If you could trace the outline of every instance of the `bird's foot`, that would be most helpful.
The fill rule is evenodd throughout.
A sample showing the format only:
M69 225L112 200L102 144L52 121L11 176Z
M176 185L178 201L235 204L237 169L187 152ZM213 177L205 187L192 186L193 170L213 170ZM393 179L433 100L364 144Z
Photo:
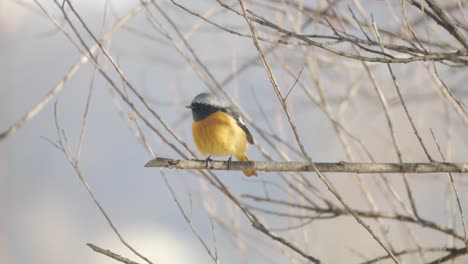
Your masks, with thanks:
M209 155L205 160L205 168L209 168L211 164L211 163L213 160L211 157L211 155Z
M227 168L229 171L232 165L232 154L225 163L227 167Z

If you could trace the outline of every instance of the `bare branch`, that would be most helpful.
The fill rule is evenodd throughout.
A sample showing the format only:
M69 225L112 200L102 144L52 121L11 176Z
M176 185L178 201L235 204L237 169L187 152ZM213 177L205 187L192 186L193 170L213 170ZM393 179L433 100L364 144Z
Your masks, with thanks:
M431 162L429 163L353 163L344 161L335 163L315 162L314 164L320 172L348 173L424 173L440 173L444 172L459 173L464 173L468 172L468 163ZM265 161L250 161L246 162L232 161L230 168L225 161L212 161L208 169L213 170L232 170L236 171L246 169L254 169L259 171L276 172L294 171L315 172L308 162L287 162ZM193 169L200 170L207 169L205 160L184 160L161 158L157 158L148 162L144 167L163 167L181 169Z

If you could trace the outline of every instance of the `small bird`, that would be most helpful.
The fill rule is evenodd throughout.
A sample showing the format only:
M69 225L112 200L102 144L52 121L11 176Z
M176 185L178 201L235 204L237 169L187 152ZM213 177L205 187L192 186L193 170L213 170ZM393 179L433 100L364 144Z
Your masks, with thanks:
M206 162L211 161L211 156L230 156L227 162L229 167L233 155L240 161L248 161L249 159L246 153L247 143L254 144L254 139L240 116L239 111L220 98L208 93L200 93L192 100L191 104L185 107L192 109L193 118L192 131L195 144L199 151L204 155L208 155ZM247 176L257 175L256 171L252 169L246 169L242 172Z

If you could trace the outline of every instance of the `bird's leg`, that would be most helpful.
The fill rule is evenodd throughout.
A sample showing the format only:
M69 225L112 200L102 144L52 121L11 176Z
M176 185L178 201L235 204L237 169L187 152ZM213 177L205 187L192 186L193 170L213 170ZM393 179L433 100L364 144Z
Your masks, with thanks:
M229 171L232 165L232 154L231 154L227 161L225 163L227 166L227 168Z
M211 155L207 155L209 156L205 159L205 168L209 168L209 164L214 160L212 158L211 160Z

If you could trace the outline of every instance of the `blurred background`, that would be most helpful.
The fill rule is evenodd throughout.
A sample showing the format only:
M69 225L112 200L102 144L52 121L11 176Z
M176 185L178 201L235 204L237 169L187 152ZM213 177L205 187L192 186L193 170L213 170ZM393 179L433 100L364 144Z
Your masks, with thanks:
M158 169L143 167L152 157L142 143L142 137L134 121L135 115L91 63L84 63L65 83L62 90L33 118L0 142L0 263L116 263L116 261L93 251L85 245L90 242L144 264L121 243L96 206L64 154L50 143L59 140L53 113L75 154L78 148L87 99L91 88L91 93L79 164L81 172L125 240L154 263L206 263L212 260L183 217ZM290 45L261 42L265 50L276 47L268 56L283 93L287 94L298 76L298 82L288 97L287 102L306 149L315 161L371 161L359 141L377 162L398 162L387 120L375 87L379 87L385 97L402 157L404 162L428 162L404 112L385 63L367 63L339 56L315 47L296 45L297 40L290 39ZM191 113L184 107L200 92L211 91L212 82L180 54L191 54L177 33L151 5L152 13L143 9L133 16L106 41L105 45L128 79L180 138L196 151L191 134ZM260 130L250 129L258 144L275 159L303 160L289 125L251 39L220 30L168 1L157 1L214 77ZM24 0L0 0L0 132L4 132L27 113L51 91L83 56L72 43L44 14L35 2ZM236 206L194 171L163 170L180 203L205 242L212 251L216 250L221 263L305 263L305 259L255 230ZM432 156L442 161L431 133L432 129L447 160L466 163L468 155L468 137L466 117L458 113L444 97L430 61L392 65L416 125ZM301 228L296 228L303 220L258 212L259 218L280 235L296 243L308 253L328 263L358 263L386 254L365 230L348 216L315 220ZM446 174L407 175L420 216L443 226L452 226L463 235L463 228L450 184ZM247 178L235 171L216 173L237 197L252 207L275 210L279 205L258 203L245 197L246 194L271 197L296 202L304 200L293 187L310 194L297 175L261 172L258 178ZM104 36L123 17L140 5L140 1L71 1L96 36ZM462 247L463 243L435 230L385 220L388 236L397 250L417 247ZM308 34L331 34L324 24L302 15L303 5L293 7L293 1L248 1L246 5L269 19L295 29L310 19L311 23L302 29ZM180 1L183 5L233 30L250 34L245 20L213 1L201 1L195 5L189 1ZM403 32L400 4L383 1L361 1L368 15L372 14L378 27ZM353 208L365 210L371 208L354 174L328 174L329 179ZM466 66L454 66L448 63L437 63L438 73L456 97L465 105L468 97ZM127 92L140 111L173 143L180 146L154 117L148 114L101 53L98 59L119 88ZM375 175L364 175L365 187L383 212L404 211L393 208ZM434 42L456 45L455 40L435 23L424 20L418 33ZM171 158L181 157L161 139L140 122L147 141L157 156ZM81 46L57 5L52 1L38 1ZM463 211L468 211L466 174L454 174ZM352 20L348 9L360 12L355 1L333 1L333 10ZM405 205L410 208L401 175L387 176ZM425 263L445 253L438 252L430 254L414 254L403 257L403 263ZM466 1L447 1L456 6L452 14L466 26ZM336 201L313 173L306 173L310 183L329 199ZM95 44L69 9L64 8L90 48ZM252 146L248 152L252 160L266 160L260 149ZM349 133L337 132L327 108ZM309 7L324 11L331 3L317 0ZM421 13L407 6L411 21L416 23ZM353 52L347 43L335 43L335 48ZM293 214L304 211L284 206L283 211ZM262 29L260 35L275 36L271 29ZM454 263L467 263L468 257L462 255ZM453 47L438 46L437 51L453 51ZM375 221L366 220L375 229L380 230ZM363 36L355 26L350 32ZM239 10L237 1L228 2ZM172 42L161 32L169 32Z

